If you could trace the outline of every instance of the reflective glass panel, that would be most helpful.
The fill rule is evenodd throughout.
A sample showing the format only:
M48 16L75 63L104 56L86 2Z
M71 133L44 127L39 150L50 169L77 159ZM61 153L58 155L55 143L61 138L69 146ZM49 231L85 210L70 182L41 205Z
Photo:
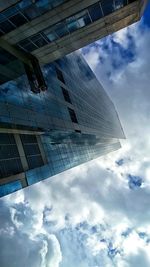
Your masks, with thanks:
M100 7L100 3L96 3L96 4L91 6L91 7L88 8L92 21L95 21L101 18L102 16L101 8Z
M18 43L19 47L20 45L22 49L23 48L25 51L31 52L35 50L36 48L37 50L37 46L28 39L26 39Z
M0 185L0 197L2 197L6 195L14 192L22 188L21 182L18 180L13 182L12 182L2 185Z
M79 13L75 15L76 18L79 24L79 26L80 28L85 26L91 23L91 20L89 16L87 11L86 10L84 11Z
M20 173L23 171L22 165L19 157L17 157L14 155L13 154L13 159L11 153L10 153L11 151L11 147L8 147L8 150L6 147L7 151L7 154L9 151L9 155L7 155L7 157L10 157L5 159L3 158L6 157L6 153L2 155L3 159L0 159L0 178L2 178L10 176L15 174ZM9 158L11 157L11 159Z
M17 27L18 27L24 24L28 21L22 14L19 13L9 18L10 21Z
M31 37L30 39L33 43L39 47L41 47L47 44L48 42L45 38L47 37L43 38L44 37L40 34L38 34L36 35Z
M66 24L69 30L69 32L72 32L78 29L79 28L79 24L77 20L76 21L75 16L73 16L71 17L66 19Z
M31 20L39 16L40 15L40 11L39 11L38 7L37 7L33 4L23 10L23 12L29 20Z
M59 38L57 34L51 29L49 30L44 31L45 34L49 40L50 41L52 42L53 41Z
M68 34L69 33L67 28L64 23L60 23L55 26L55 30L56 34L60 37L62 37Z
M119 9L126 5L127 5L127 0L116 0L114 1L115 9L115 10Z
M5 22L1 22L0 25L0 29L5 33L7 33L15 29L15 26L13 25L8 21L3 21Z
M2 12L3 16L7 17L8 19L11 15L12 16L18 13L18 8L17 8L14 6L11 7L6 10Z
M102 8L104 15L105 16L111 14L114 10L114 1L113 0L109 0L105 1L107 0L102 0L101 3Z

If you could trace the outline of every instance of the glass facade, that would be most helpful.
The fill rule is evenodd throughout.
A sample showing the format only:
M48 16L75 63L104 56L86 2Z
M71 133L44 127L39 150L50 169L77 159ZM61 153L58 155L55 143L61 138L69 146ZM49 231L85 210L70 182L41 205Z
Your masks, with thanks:
M51 176L73 167L120 148L119 138L124 138L124 134L114 106L108 96L83 58L80 53L76 52L65 57L53 63L44 66L42 70L48 87L47 91L35 94L31 91L28 81L25 75L16 79L1 85L0 104L0 127L5 128L21 130L20 138L28 166L28 170L22 170L22 165L16 166L16 173L18 173L18 168L20 168L19 172L25 172L27 183L29 185L47 178ZM10 170L7 175L2 168L1 179L9 175L13 175L15 172L12 165L13 161L19 160L17 148L12 135L2 134L2 138L0 138L2 147L1 162L1 166L6 166L7 171ZM46 162L44 163L40 146L42 149ZM36 131L40 132L37 140ZM28 135L22 132L28 130ZM10 160L10 164L7 169L7 164ZM6 153L2 152L6 149Z
M10 194L22 188L21 182L18 180L16 181L10 182L6 184L0 185L0 197L2 197L6 195Z
M73 167L78 166L78 165L94 159L98 157L120 148L120 144L115 139L113 144L110 140L101 144L98 139L93 145L93 141L95 141L94 136L82 136L79 132L77 135L71 136L66 140L59 144L57 143L52 143L51 137L47 136L42 136L42 141L48 162L48 164L39 168L32 170L27 171L26 173L28 185L30 185L50 177ZM60 143L60 138L59 141Z
M37 34L23 40L17 44L19 47L28 52L31 52L47 44L48 43L52 42L72 33L73 32L90 24L101 18L106 16L121 8L125 6L131 2L130 0L102 0L75 14L70 17L68 17L55 25L47 28L41 32ZM33 40L39 37L39 44Z

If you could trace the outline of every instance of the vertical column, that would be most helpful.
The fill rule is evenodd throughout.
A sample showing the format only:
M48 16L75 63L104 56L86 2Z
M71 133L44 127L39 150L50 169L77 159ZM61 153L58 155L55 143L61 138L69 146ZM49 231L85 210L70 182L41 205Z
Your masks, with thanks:
M27 180L26 177L26 173L23 173L23 178L22 176L20 180L22 187L23 188L24 188L28 186ZM19 177L20 179L20 176Z
M14 136L18 150L20 158L23 168L24 171L28 170L29 168L25 154L21 140L19 134L14 134Z

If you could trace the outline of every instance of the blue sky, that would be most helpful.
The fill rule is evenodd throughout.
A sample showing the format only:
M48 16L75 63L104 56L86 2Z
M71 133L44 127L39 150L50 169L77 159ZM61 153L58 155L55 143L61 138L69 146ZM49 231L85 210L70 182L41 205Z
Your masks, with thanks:
M85 48L81 52L112 99L115 104L126 135L126 140L122 141L122 148L106 156L65 172L46 181L1 199L0 242L0 251L1 267L77 267L142 267L150 267L150 211L149 207L150 199L150 143L149 136L150 130L149 117L150 107L149 103L150 95L149 87L150 67L150 4L141 21Z

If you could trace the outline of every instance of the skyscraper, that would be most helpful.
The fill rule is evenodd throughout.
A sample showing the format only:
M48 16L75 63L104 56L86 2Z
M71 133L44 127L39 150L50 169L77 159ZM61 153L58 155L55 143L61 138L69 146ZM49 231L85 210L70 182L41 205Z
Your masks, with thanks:
M125 138L114 106L110 99L79 52L75 52L55 62L44 66L42 70L45 80L48 85L47 90L38 94L31 91L26 74L14 80L10 81L1 85L0 104L0 182L0 195L2 196L42 180L65 170L83 163L120 148L119 138Z
M71 52L124 27L138 20L142 14L146 1L138 0L89 0L85 1L73 0L10 0L1 0L0 5L0 104L0 196L3 196L61 172L115 150L120 147L119 139L124 137L123 131L115 107L78 51L68 55Z

